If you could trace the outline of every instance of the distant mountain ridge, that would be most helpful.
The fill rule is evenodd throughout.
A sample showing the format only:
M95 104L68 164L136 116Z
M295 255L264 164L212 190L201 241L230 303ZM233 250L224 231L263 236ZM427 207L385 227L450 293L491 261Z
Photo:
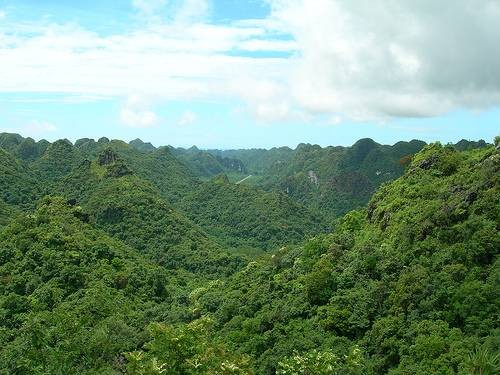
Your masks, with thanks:
M243 180L242 184L254 186L267 192L279 191L313 211L319 211L330 220L367 203L370 196L382 184L401 176L414 155L427 144L421 141L399 142L393 145L382 145L368 138L359 140L350 147L338 146L323 146L301 143L294 149L283 147L268 149L228 150L201 150L195 146L186 149L169 146L156 147L137 138L127 143L102 137L98 141L88 138L79 139L73 144L67 140L59 140L52 143L45 140L35 141L31 138L25 138L17 134L0 133L0 147L18 159L16 179L27 175L47 181L43 188L37 187L38 191L29 191L31 184L27 178L22 188L8 194L20 195L17 199L31 195L40 197L50 191L57 180L65 176L85 160L92 160L106 148L114 150L137 175L153 184L169 203L175 204L203 185L203 181L207 181L224 172L232 182ZM487 142L462 140L453 146L459 150L487 147Z
M242 161L236 158L228 157L224 157L219 155L215 155L207 151L200 150L195 145L188 149L180 148L176 148L169 146L170 150L176 157L187 165L197 176L202 177L209 178L222 173L230 173L243 174L247 173L247 169Z
M152 151L156 149L157 148L150 143L151 142L143 142L141 139L137 138L129 142L129 145L136 149L140 151Z
M0 149L0 157L4 171L0 179L0 186L4 203L2 217L12 216L17 206L22 210L34 207L39 199L47 195L59 194L80 205L95 219L97 226L111 234L121 233L120 239L142 251L145 241L150 243L156 238L163 238L150 255L163 264L182 264L191 270L198 267L194 259L188 259L191 245L199 253L210 249L209 253L219 254L221 245L236 248L242 247L266 250L323 230L327 226L320 215L309 211L306 207L281 193L266 192L250 186L236 185L229 183L212 191L214 182L203 182L182 160L172 153L181 151L166 147L143 151L137 149L138 141L132 146L124 142L103 137L97 141L87 138L76 141L74 145L69 140L60 140L47 144L43 153L23 160L16 158L19 148L25 141L22 137L13 135L0 135L0 140L9 151ZM203 156L208 156L221 166L245 172L239 161L199 152ZM301 213L296 219L290 221L290 214ZM220 215L220 220L214 222L212 218ZM209 254L205 257L207 262L212 258ZM143 227L133 224L143 222ZM189 152L197 152L194 147Z

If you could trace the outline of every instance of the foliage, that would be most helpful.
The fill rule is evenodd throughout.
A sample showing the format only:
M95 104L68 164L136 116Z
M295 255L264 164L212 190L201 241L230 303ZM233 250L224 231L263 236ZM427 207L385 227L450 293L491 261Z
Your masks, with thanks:
M170 147L170 149L175 156L184 163L199 177L211 177L223 173L228 173L235 172L241 174L246 174L247 170L243 162L236 158L226 157L216 154L215 155L209 152L200 150L194 146L188 149Z
M420 141L399 142L392 146L383 146L370 139L361 139L351 147L329 147L323 148L317 145L300 144L294 152L292 157L287 163L276 163L270 166L261 184L267 190L277 188L309 207L316 210L321 210L327 217L334 218L338 217L353 209L359 208L365 205L378 186L385 182L392 180L400 176L404 171L405 163L401 164L401 159L419 151L426 144Z
M84 163L60 182L60 192L71 200L80 204L86 212L90 212L89 218L96 226L111 235L122 240L142 253L147 255L157 263L169 269L183 269L189 272L221 276L233 272L241 266L243 262L239 257L233 256L219 247L205 232L166 202L159 191L150 183L129 172L128 168L115 153L107 150L97 156L98 161ZM127 173L114 173L125 168Z
M270 167L275 164L287 163L291 158L294 152L290 147L280 147L278 148L273 148L268 150L264 149L256 149L224 150L207 150L210 154L224 158L236 159L241 161L249 173L254 174L266 174Z
M156 149L151 143L147 142L143 142L142 140L137 138L129 142L129 145L134 148L140 151L152 151Z
M82 220L82 212L79 206L68 206L61 197L45 198L33 214L19 217L10 223L0 234L0 343L0 373L18 374L29 373L41 374L52 373L110 373L120 369L123 364L122 352L132 350L142 342L144 336L142 332L144 321L155 318L155 305L173 308L176 303L174 292L181 279L141 257L136 251L96 230Z
M492 147L459 153L453 148L433 143L415 156L403 177L382 187L371 200L366 210L349 213L337 222L331 234L318 236L301 246L289 246L264 259L251 263L220 286L209 288L197 297L196 304L199 314L209 314L215 318L219 337L237 352L252 355L255 359L254 366L258 373L271 374L277 371L276 364L286 357L294 356L294 352L302 353L331 351L341 358L348 353L348 348L358 344L366 356L366 372L398 374L461 373L487 371L497 362L499 310L498 287L500 238L499 233L499 152ZM478 347L488 349L477 353Z
M5 225L7 225L10 221L18 212L18 211L15 206L10 205L6 203L2 200L0 200L0 228Z
M226 351L222 345L215 343L211 340L211 321L205 317L185 325L173 326L155 323L149 327L150 341L144 345L144 351L131 352L127 354L128 364L128 372L132 374L172 374L187 375L204 374L208 375L251 374L248 358L233 355Z
M338 356L330 350L322 351L312 350L304 354L295 353L291 356L278 363L278 367L276 373L278 375L336 375L361 374L363 369L363 358L360 349L355 347L348 354L341 357Z
M30 173L29 169L22 161L16 160L13 156L2 149L0 149L0 200L1 200L8 204L15 205L25 208L30 206L31 203L39 196L41 189L36 180Z
M466 369L472 374L495 375L500 367L500 354L498 351L494 352L490 350L486 347L476 347L473 351L469 353L465 366Z
M325 225L322 217L311 212L285 195L277 192L268 193L249 186L231 184L225 175L221 175L208 182L204 183L199 189L184 198L180 205L181 209L197 224L227 245L234 247L247 246L268 249L288 243L297 242L315 233L321 232Z
M225 174L203 184L186 164L176 158L174 148L155 148L137 140L129 145L120 141L82 139L72 144L64 139L50 144L3 133L0 138L0 374L252 374L382 374L494 374L498 373L500 242L500 151L497 146L462 142L457 146L412 142L383 146L365 138L350 148L301 145L296 149L205 151L219 162L224 158L241 160L251 173L259 169L259 179L269 191L230 182ZM337 215L369 200L368 205L334 220ZM332 230L325 234L324 212L331 218ZM240 255L252 247L253 259Z

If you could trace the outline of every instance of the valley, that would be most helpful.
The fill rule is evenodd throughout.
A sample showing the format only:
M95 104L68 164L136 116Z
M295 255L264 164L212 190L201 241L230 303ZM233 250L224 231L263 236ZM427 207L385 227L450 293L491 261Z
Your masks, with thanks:
M500 165L498 136L494 143L462 141L455 145L427 144L421 141L399 142L389 147L365 138L348 147L300 144L296 149L209 150L157 147L137 139L129 143L110 139L46 142L2 132L0 144L0 373L163 374L301 374L300 366L306 366L310 374L355 374L460 373L492 373L498 365L498 312Z

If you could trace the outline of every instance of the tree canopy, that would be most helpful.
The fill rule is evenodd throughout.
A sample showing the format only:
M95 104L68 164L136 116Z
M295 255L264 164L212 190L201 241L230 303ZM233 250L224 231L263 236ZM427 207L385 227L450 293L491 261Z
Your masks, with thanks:
M250 173L261 173L257 183L236 185L228 174L199 176L189 163L191 156L181 159L171 147L156 148L139 140L128 143L109 139L47 142L4 133L0 137L0 374L362 374L498 374L500 339L500 261L500 151L497 145L462 141L455 146L411 141L385 147L365 138L349 148L302 145L295 149L215 151L184 150L184 155L199 152L204 160L239 160Z

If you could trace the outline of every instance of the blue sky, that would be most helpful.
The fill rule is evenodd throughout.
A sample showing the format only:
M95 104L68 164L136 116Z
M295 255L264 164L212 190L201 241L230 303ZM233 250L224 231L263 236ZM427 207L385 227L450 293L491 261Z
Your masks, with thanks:
M441 1L438 8L430 1L382 1L376 6L360 0L135 0L127 1L0 0L0 131L15 132L38 139L106 137L130 140L138 137L157 145L190 146L194 144L204 148L234 148L292 146L305 142L327 145L348 145L363 137L370 137L381 143L394 143L400 140L421 139L427 141L455 142L463 138L491 140L500 133L500 53L496 45L500 37L500 6L497 1L479 0L474 8L467 6L467 0Z

